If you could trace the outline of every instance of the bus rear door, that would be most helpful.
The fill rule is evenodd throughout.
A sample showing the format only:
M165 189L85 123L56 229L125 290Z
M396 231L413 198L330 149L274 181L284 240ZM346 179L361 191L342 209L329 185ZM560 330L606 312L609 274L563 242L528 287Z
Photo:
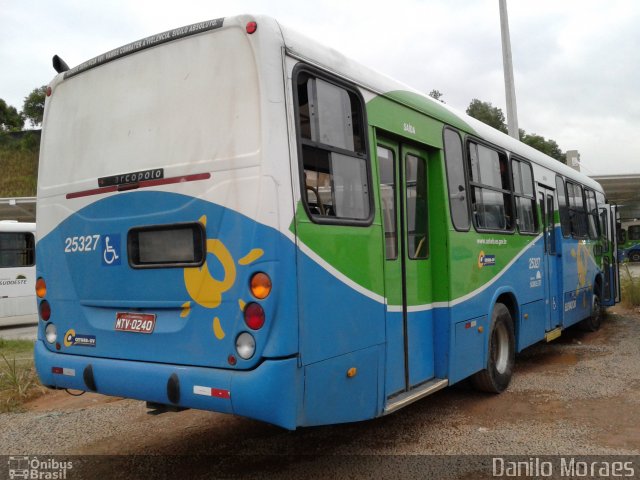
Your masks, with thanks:
M545 331L549 332L561 324L561 311L563 303L561 293L559 286L560 261L557 250L555 223L555 191L541 186L539 186L538 198L542 220L544 247L543 269L547 308L546 309L548 313L545 326Z
M381 201L385 239L385 294L387 301L386 327L387 343L386 389L387 409L404 394L434 377L434 326L433 311L430 307L432 289L431 266L428 237L428 194L427 189L428 151L423 148L378 137L377 150L380 178Z

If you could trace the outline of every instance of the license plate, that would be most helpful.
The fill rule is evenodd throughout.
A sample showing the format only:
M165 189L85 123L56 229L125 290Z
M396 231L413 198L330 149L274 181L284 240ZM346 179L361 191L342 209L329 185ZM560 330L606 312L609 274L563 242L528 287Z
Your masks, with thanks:
M153 332L155 326L156 316L155 314L136 313L120 313L120 312L116 314L115 331L123 331L149 334Z

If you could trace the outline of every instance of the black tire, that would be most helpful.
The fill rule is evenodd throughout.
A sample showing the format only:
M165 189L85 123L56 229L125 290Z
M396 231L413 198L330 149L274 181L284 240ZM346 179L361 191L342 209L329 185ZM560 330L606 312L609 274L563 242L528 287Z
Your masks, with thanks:
M640 262L640 251L635 250L629 253L629 260L632 262Z
M602 321L603 313L603 308L601 303L600 288L598 285L594 291L592 299L592 305L591 314L588 318L584 319L581 323L582 328L587 331L594 332L600 329Z
M472 377L472 381L476 389L487 392L494 393L500 393L508 387L512 376L515 362L515 339L513 323L510 312L506 306L501 303L497 303L493 309L489 335L487 368L477 373Z

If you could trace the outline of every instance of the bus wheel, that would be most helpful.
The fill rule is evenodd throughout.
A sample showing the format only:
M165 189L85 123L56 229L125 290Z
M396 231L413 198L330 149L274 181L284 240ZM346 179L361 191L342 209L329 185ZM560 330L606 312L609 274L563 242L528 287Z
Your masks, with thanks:
M509 310L504 304L497 303L494 308L492 315L489 342L489 355L487 368L475 374L472 378L474 386L479 390L492 393L500 393L508 387L512 376L515 360L515 340L513 324Z
M582 321L581 325L583 329L588 331L593 332L597 331L600 327L602 322L603 310L600 298L599 289L595 290L592 299L592 306L591 315L587 318Z

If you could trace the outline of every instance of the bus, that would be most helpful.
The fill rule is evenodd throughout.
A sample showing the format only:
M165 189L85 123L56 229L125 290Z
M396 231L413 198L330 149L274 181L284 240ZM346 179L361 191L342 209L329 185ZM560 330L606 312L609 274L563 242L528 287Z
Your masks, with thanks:
M266 16L224 17L164 32L120 47L70 69L59 57L53 57L58 74L47 88L38 183L38 292L41 321L34 358L42 384L143 400L158 411L193 408L245 416L287 428L360 421L388 414L470 376L481 390L498 393L508 388L517 352L537 342L555 338L577 322L592 330L599 328L603 307L614 304L618 294L614 212L598 182L455 110L311 40Z
M9 220L1 220L0 225L0 326L4 326L22 323L37 322L37 305L35 291L36 276L35 257L35 246L36 224L32 223Z
M630 221L622 222L621 229L621 237L619 241L619 256L621 261L627 260L631 262L640 262L640 221L636 220L632 220Z

